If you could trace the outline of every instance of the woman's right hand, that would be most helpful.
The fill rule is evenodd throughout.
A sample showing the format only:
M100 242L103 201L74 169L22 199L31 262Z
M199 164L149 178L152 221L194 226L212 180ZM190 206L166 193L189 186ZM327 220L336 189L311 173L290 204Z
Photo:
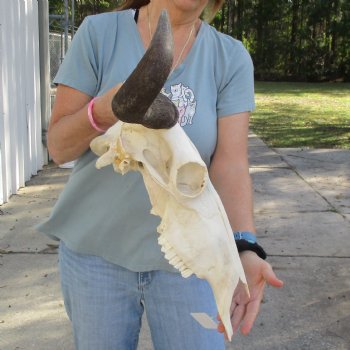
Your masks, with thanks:
M115 86L102 95L97 97L95 100L94 105L93 113L95 121L103 128L106 129L115 124L118 119L113 112L111 107L113 98L123 84L120 83Z
M74 160L81 156L89 147L91 140L100 134L91 125L89 121L87 112L88 108L88 104L92 97L78 90L65 85L59 85L57 88L56 96L48 129L48 146L49 152L53 160L58 164L60 164ZM93 116L97 125L103 129L107 129L118 121L112 111L111 102L115 93L119 90L123 84L119 83L102 95L96 98L93 108Z

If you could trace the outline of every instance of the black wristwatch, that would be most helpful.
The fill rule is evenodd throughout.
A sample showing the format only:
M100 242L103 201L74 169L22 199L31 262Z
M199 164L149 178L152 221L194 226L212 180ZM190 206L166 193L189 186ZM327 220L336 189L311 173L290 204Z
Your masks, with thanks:
M258 244L256 240L256 236L252 233L247 231L236 231L238 232L234 232L234 237L236 244L238 252L249 251L247 250L252 251L256 253L261 259L265 260L267 256L267 255L263 248Z

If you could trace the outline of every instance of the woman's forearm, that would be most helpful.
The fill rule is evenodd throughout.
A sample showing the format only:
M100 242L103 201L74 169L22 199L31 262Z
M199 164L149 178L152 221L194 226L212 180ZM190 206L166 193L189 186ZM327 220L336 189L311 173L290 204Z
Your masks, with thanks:
M101 134L93 128L88 117L88 104L92 97L69 87L60 85L57 90L56 101L53 110L48 132L48 146L49 152L54 161L59 164L74 160L81 156L89 147L91 140ZM97 125L102 129L106 130L118 121L114 115L111 108L111 100L120 85L118 85L102 96L96 98L92 111L93 117Z
M91 127L87 117L87 105L77 112L71 115L62 116L49 130L48 137L48 146L49 152L54 161L59 164L74 160L81 156L89 147L90 141L100 133Z
M213 164L210 170L210 174L211 180L222 201L232 227L233 231L250 231L254 233L256 232L253 216L253 196L252 183L248 168L247 166L232 166L228 164L218 165Z

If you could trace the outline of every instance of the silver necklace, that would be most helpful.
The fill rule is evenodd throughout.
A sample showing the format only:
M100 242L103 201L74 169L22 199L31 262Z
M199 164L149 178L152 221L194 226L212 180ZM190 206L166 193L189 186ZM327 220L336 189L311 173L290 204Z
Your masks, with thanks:
M190 40L192 35L195 28L195 22L194 22L191 28L191 30L185 43L170 73L169 76L171 75L178 65L179 64L183 54ZM149 8L149 4L147 4L147 11L148 23L149 35L151 41L152 39L152 34L150 21Z

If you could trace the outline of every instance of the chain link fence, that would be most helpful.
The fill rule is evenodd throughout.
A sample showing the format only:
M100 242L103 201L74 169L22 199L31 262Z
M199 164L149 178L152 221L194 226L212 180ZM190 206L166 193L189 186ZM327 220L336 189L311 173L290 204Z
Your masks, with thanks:
M52 82L57 73L58 69L64 58L67 50L71 42L72 38L73 29L73 25L66 14L50 14L49 33L49 41L50 63L50 76L51 86L53 86ZM65 10L68 11L68 8Z
M50 65L50 78L52 88L53 86L53 80L57 73L60 65L64 58L66 53L65 44L65 36L64 32L60 32L54 31L50 29L49 38ZM68 45L70 45L71 39L71 35L68 35Z

